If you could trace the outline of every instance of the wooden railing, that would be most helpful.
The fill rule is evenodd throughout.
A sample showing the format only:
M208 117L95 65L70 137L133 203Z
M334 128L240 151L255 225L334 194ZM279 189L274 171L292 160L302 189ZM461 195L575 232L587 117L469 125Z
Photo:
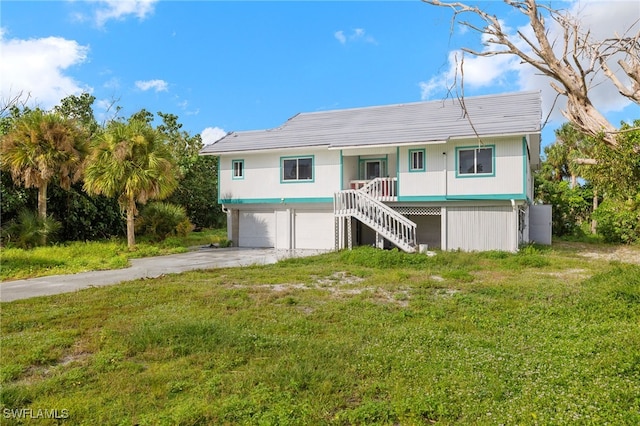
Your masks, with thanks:
M409 252L416 252L416 224L362 190L346 190L335 193L334 198L334 212L336 217L354 217L371 228L389 241L403 250Z

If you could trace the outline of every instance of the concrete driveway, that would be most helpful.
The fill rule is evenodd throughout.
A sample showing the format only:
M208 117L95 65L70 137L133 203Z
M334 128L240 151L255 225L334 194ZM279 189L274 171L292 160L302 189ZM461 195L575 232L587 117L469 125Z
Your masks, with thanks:
M86 272L69 275L59 275L12 281L0 283L0 302L6 302L40 296L44 296L76 291L82 289L97 286L105 286L142 278L155 278L166 274L179 273L186 271L268 264L272 264L286 258L316 255L323 252L318 250L290 250L230 248L219 249L205 247L197 250L179 254L136 259L131 259L131 266L125 269Z

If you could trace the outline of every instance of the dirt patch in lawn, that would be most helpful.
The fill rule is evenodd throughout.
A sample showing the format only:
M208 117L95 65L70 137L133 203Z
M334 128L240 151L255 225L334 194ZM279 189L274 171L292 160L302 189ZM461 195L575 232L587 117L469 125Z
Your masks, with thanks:
M576 250L578 255L581 256L594 259L600 259L610 261L616 261L626 263L640 264L640 247L636 246L592 244L568 242L554 242L553 246L556 247Z

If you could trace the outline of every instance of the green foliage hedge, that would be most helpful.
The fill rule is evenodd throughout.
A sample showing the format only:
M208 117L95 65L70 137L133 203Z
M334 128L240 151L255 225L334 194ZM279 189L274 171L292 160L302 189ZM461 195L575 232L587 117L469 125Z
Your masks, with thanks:
M628 244L638 242L640 242L640 193L636 198L624 201L623 200L607 199L602 203L594 213L594 217L597 222L597 230L603 237L606 242L612 242L616 243L620 242Z

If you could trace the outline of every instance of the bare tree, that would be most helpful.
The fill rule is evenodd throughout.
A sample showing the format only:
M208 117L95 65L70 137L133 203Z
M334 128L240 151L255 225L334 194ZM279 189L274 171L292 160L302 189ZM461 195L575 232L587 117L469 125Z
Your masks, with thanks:
M24 96L24 92L20 91L18 94L14 95L9 94L8 98L0 98L0 117L5 117L10 111L14 107L20 106L24 109L27 104L30 97L30 93Z
M640 30L637 34L621 36L617 35L613 38L609 38L595 43L591 43L587 40L584 41L590 50L592 57L597 58L604 73L612 82L616 87L621 95L628 98L637 103L640 103ZM616 60L617 63L631 81L630 85L626 85L619 80L617 76L610 67L608 60L616 55L622 55L623 58Z
M592 103L589 94L594 77L600 71L611 80L621 94L636 103L640 103L640 32L631 35L625 34L598 41L592 40L590 31L582 28L580 20L568 13L539 4L534 0L517 1L513 0L503 0L510 6L527 16L535 39L520 31L514 35L508 34L500 20L476 6L471 6L458 2L443 2L439 0L421 0L427 4L451 8L454 13L453 20L457 19L459 15L468 13L479 17L486 25L481 27L466 21L460 21L461 24L485 36L484 42L493 48L481 52L468 48L461 49L473 55L487 57L499 55L514 55L533 67L552 80L550 84L559 94L567 98L567 107L562 113L575 127L585 134L593 136L602 136L608 145L617 146L617 130ZM559 25L562 30L562 39L556 50L557 40L551 38L549 28L545 22L545 14ZM615 59L630 81L628 84L620 80L608 62ZM527 50L521 48L522 42L527 46Z

